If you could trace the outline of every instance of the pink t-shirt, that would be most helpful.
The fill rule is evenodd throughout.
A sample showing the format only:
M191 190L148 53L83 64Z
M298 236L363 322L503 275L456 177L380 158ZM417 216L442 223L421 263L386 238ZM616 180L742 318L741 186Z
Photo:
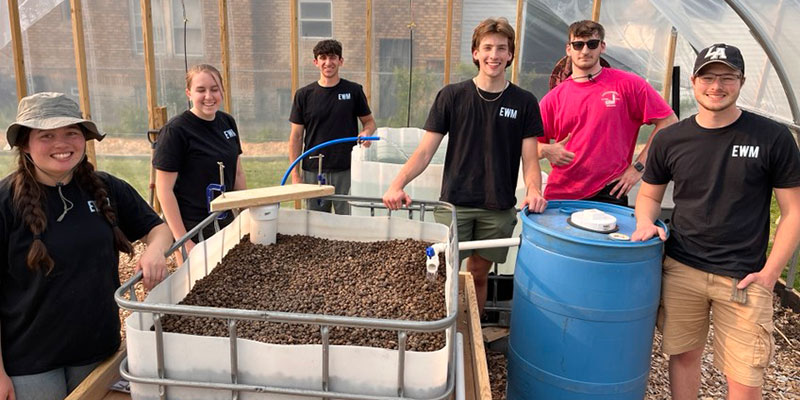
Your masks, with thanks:
M627 72L611 68L604 68L599 76L588 82L576 82L571 79L566 80L546 94L540 102L540 107L545 135L539 138L539 142L562 141L571 131L572 137L565 147L576 154L574 160L566 166L552 166L544 194L545 199L581 199L590 197L621 175L631 163L639 128L655 119L665 118L672 114L672 110L655 90L641 77Z

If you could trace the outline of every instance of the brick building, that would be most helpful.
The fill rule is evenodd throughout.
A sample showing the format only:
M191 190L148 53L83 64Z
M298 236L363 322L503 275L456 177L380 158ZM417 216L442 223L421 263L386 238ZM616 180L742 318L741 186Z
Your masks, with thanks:
M231 59L233 112L243 131L245 140L284 139L288 136L288 116L291 104L290 5L289 1L230 0L228 4ZM92 115L106 129L117 134L139 134L145 130L147 119L140 0L83 0L84 24ZM443 74L445 44L446 0L415 2L410 11L408 3L388 0L373 0L373 52L371 105L376 116L384 120L400 112L405 116L405 101L399 102L401 84L406 85L411 44L408 25L414 21L413 58L415 81L424 77L440 87ZM159 105L167 105L170 117L187 108L184 90L184 20L182 3L186 8L186 57L189 65L204 62L220 67L218 0L152 0ZM342 69L343 77L363 83L365 79L366 13L364 0L298 0L300 81L301 87L317 79L319 71L313 66L311 49L318 40L332 37L343 42L345 64ZM78 99L72 40L69 1L63 0L41 17L24 32L24 51L29 92L48 90L65 92ZM0 49L0 78L13 82L14 76L10 44ZM454 63L459 57L461 1L457 1L454 11L453 53ZM434 99L431 87L412 92L429 104Z

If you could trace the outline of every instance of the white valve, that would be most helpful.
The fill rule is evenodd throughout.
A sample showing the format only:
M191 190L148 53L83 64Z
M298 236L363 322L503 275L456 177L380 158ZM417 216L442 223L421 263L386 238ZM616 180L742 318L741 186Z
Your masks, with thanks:
M438 269L439 263L439 259L438 254L447 249L447 243L435 243L426 249L427 260L426 263L426 277L431 280L435 280Z

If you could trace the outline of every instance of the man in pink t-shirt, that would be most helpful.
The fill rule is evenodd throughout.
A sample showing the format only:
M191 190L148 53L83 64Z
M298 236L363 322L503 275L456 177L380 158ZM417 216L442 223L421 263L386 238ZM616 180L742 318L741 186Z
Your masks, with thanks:
M604 27L594 21L578 21L570 26L566 52L572 62L572 76L562 82L543 97L540 106L545 135L539 138L539 157L548 159L552 166L544 194L545 199L583 199L628 205L627 193L642 177L650 143L657 132L678 120L671 109L655 90L640 76L612 68L603 68L600 63L600 55L605 52ZM636 160L632 162L639 129L643 124L655 124L655 128Z

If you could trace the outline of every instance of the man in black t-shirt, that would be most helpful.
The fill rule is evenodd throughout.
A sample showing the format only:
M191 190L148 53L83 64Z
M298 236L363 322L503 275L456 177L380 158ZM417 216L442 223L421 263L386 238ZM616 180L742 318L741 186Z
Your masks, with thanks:
M520 206L528 205L531 212L542 212L547 204L541 194L541 176L537 155L537 138L543 132L537 99L534 95L505 80L505 70L514 56L514 30L504 18L483 20L474 30L472 42L473 60L479 71L475 78L446 86L438 93L425 125L426 132L416 150L403 167L383 197L384 205L393 210L410 205L411 199L402 189L426 168L445 134L450 134L446 154L440 199L457 206L458 240L463 241L510 237L516 223L515 198L514 194L521 156L527 193ZM492 262L501 263L506 260L507 248L460 251L460 259L468 258L467 268L474 276L479 308L482 312L486 298L488 273ZM450 225L450 213L438 211L434 214L438 222Z
M646 240L656 235L666 241L666 257L663 267L662 297L657 324L663 335L662 350L669 355L670 385L673 399L697 399L699 386L701 358L709 328L709 310L714 316L714 364L726 375L730 399L760 399L764 372L773 351L772 292L775 283L800 240L800 155L794 139L787 128L778 123L735 107L744 80L744 62L738 48L717 43L701 51L696 60L692 80L699 113L665 129L654 139L636 203L637 228L631 240ZM675 182L674 198L675 206L669 240L663 229L654 226L666 185L670 180ZM770 204L773 190L782 213L771 253L766 257L770 220Z
M362 88L359 84L340 78L339 69L343 62L341 45L337 40L321 40L314 48L314 65L320 69L320 79L296 91L290 117L291 129L289 141L289 158L292 163L302 152L322 143L339 138L370 136L375 130L376 125ZM292 183L317 183L321 177L326 183L335 186L335 194L350 194L350 172L352 143L341 143L324 148L304 159L299 167L292 170ZM333 201L312 199L307 202L307 209L330 212L333 207L337 214L350 214L349 204L345 201ZM358 126L359 119L363 127L359 133ZM368 147L371 142L364 142L363 146ZM322 165L321 175L319 171L320 161ZM314 156L323 156L320 158L308 158Z

